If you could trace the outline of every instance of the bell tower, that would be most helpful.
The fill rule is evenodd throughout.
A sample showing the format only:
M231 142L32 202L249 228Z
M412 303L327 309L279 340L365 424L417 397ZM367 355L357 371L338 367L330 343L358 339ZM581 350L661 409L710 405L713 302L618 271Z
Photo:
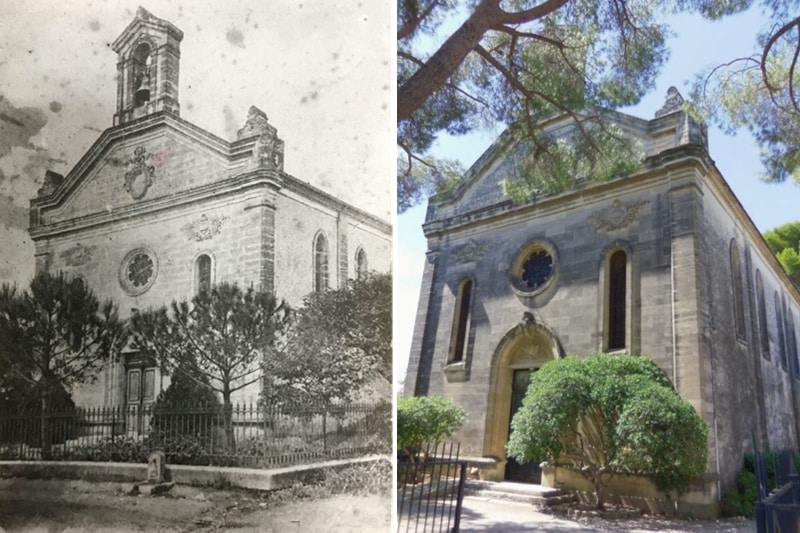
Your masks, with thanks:
M118 72L117 101L116 112L114 116L114 126L121 125L144 116L163 111L179 115L179 73L180 43L183 37L183 32L172 24L156 17L143 8L139 6L134 19L112 44L112 50L118 54L117 68Z

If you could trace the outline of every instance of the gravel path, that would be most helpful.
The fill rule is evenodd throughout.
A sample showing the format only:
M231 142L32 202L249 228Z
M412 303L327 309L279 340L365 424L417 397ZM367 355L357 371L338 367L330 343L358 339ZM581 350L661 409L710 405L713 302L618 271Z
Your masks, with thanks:
M751 533L756 529L753 521L741 519L730 519L715 521L693 521L655 517L645 517L634 519L620 519L616 520L595 518L588 518L573 520L535 511L528 505L476 497L465 497L463 507L460 532L465 533L490 532L495 533L548 532L559 533L585 531L616 533L639 533L652 532L681 533Z
M116 533L142 532L181 533L217 532L256 533L292 533L296 532L335 533L366 533L391 531L391 497L387 495L355 495L343 494L314 499L292 497L272 501L263 494L241 491L218 490L175 485L166 497L135 496L127 494L133 484L97 482L48 480L0 479L0 532L15 533L88 533L93 532Z

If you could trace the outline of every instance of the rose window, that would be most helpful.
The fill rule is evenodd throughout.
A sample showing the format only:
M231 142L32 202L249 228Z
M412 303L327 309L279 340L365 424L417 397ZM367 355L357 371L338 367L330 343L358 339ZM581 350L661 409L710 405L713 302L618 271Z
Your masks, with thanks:
M147 284L154 272L154 264L152 259L145 253L139 253L129 262L127 270L127 277L129 282L135 287L141 287Z
M525 285L531 290L535 290L545 284L552 274L553 270L553 259L547 251L543 250L539 250L531 254L522 266L522 271L521 278Z
M128 252L122 262L119 273L119 280L122 287L127 293L133 296L139 295L147 291L151 287L154 282L158 272L158 264L156 256L154 252L148 248L139 248Z

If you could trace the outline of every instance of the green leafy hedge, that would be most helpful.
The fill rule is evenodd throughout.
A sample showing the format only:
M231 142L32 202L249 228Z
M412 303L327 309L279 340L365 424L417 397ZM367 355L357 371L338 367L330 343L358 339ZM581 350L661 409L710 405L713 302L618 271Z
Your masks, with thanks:
M436 396L422 396L418 397L402 397L397 400L397 442L398 450L406 449L419 443L440 441L448 437L463 426L466 420L466 412L459 406L444 398Z

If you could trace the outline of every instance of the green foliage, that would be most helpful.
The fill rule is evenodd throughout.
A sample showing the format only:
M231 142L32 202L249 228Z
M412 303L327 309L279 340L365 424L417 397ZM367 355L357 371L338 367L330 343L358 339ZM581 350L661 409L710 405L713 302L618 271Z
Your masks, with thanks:
M788 223L768 231L764 235L765 240L772 251L795 286L800 289L800 222L797 221Z
M762 0L762 4L771 15L766 27L753 39L753 53L712 68L696 76L692 99L697 103L699 112L730 134L741 128L746 128L755 138L760 149L763 166L761 178L770 182L781 182L791 178L800 184L800 147L797 141L800 136L800 95L798 91L800 75L797 70L797 55L800 48L800 19L796 18L796 8L788 2ZM754 3L741 0L744 5Z
M598 499L598 506L602 506L600 487L611 473L644 475L651 478L661 490L669 491L682 488L705 471L707 427L690 405L678 396L667 377L650 358L633 356L598 354L583 360L572 356L549 362L533 375L522 406L512 420L512 431L507 447L508 453L520 462L545 461L574 468L594 484Z
M293 401L325 404L335 400L350 401L365 383L378 378L390 383L392 374L392 279L390 274L370 273L362 280L350 280L345 288L312 293L305 298L303 307L296 312L296 319L288 332L284 351L286 357L268 374L262 396L265 401Z
M517 161L517 169L518 177L501 181L504 193L517 203L522 203L534 196L560 193L573 187L580 180L606 181L635 172L641 168L644 157L644 153L641 143L629 137L617 126L609 125L604 127L586 127L584 134L574 131L560 138L545 137L538 140L537 149L531 149Z
M753 518L757 495L757 480L755 474L755 454L748 453L744 455L743 467L737 477L737 487L724 490L721 503L723 516L743 516L749 518ZM780 452L767 450L763 453L766 470L767 480L767 492L777 487L777 478L776 471L780 458ZM793 457L795 470L800 469L800 452L794 452Z
M406 448L425 442L435 442L443 440L459 429L466 422L466 412L459 406L444 398L435 396L425 396L423 397L401 397L397 399L397 445L399 449Z
M537 157L543 157L543 151L554 150L551 163L544 160L538 164L564 170L558 162L569 156L566 167L578 163L591 152L602 158L605 146L590 143L590 150L564 151L542 136L541 121L560 114L571 118L576 130L590 122L604 123L604 110L636 104L652 87L668 55L666 41L671 32L663 23L666 13L697 11L711 19L742 11L750 5L752 0L681 0L666 3L647 0L543 2L524 0L503 3L496 0L459 1L422 0L398 2L397 65L398 152L403 164L398 164L398 206L400 212L440 185L448 173L430 168L415 172L414 166L438 166L427 156L441 131L458 136L490 124L518 127L521 139L533 143ZM506 186L515 199L528 198L544 190L564 188L564 181L555 179L553 185L546 183L547 173L541 172L531 185L524 181ZM441 23L446 20L465 20L455 31ZM617 159L626 167L639 161L635 159ZM605 172L589 172L585 177L595 180ZM436 50L430 42L442 43Z
M444 194L454 189L459 183L465 170L459 161L437 158L429 156L415 158L408 152L404 157L398 156L397 161L398 174L397 191L398 211L401 213L419 203L426 197L435 194Z
M723 516L742 516L748 518L753 518L757 495L756 486L756 478L754 472L745 468L737 475L737 487L724 490L722 495L721 504L721 509Z

